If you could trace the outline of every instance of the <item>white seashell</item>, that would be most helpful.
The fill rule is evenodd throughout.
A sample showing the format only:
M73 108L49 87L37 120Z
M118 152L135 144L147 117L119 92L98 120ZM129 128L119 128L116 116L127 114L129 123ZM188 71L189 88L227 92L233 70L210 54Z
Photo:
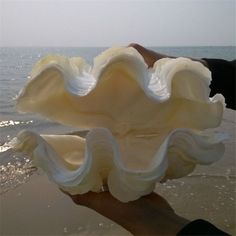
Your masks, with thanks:
M14 145L15 149L31 154L35 164L43 169L52 180L65 190L73 194L80 194L90 191L99 191L104 183L108 185L109 190L114 197L124 202L134 200L153 191L156 182L165 179L182 177L192 172L196 164L209 164L217 160L223 155L224 149L222 141L226 138L222 135L208 136L202 130L216 127L220 124L224 108L224 98L220 93L209 99L209 87L211 76L209 70L200 63L185 58L171 59L164 59L157 61L152 69L148 69L141 55L133 48L111 48L95 58L93 67L88 66L81 58L67 58L60 56L49 56L41 60L33 69L30 80L19 96L17 102L17 110L24 112L36 112L53 120L63 123L90 130L85 139L71 135L40 135L27 131L20 132Z

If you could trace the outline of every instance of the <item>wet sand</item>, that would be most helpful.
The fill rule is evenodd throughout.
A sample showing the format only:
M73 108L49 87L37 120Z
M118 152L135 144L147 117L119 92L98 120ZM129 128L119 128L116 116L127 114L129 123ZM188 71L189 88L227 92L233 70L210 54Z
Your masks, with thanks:
M93 211L84 207L75 205L70 199L59 191L56 185L50 182L44 174L33 174L28 182L0 196L0 235L103 235L132 235L118 225ZM218 130L229 133L232 137L226 142L226 151L224 157L216 163L210 166L198 166L192 174L186 177L168 182L164 184L158 184L155 191L166 198L177 214L190 220L201 218L209 221L230 234L236 235L235 228L235 185L236 181L235 160L235 150L236 112L231 110L227 109L221 126Z
M116 224L91 210L74 204L69 197L64 194L52 183L50 183L45 175L34 175L29 182L8 193L1 196L1 235L119 235L130 235L128 232Z

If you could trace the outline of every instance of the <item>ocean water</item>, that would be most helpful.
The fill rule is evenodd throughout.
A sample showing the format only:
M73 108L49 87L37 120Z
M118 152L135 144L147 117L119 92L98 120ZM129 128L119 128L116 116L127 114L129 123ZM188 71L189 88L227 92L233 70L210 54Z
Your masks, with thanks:
M93 63L93 58L107 48L42 48L0 48L0 175L1 192L7 191L12 187L27 180L33 168L30 164L30 161L26 158L19 157L18 154L12 153L9 149L9 142L21 129L28 129L42 133L66 133L74 131L73 127L67 127L62 125L45 119L35 114L19 114L15 109L15 99L27 80L27 78L34 64L41 58L49 54L60 54L68 56L79 56L85 58L86 61L91 64ZM201 57L216 58L231 60L236 58L236 47L153 47L152 49L158 52L174 56L183 56L201 58ZM8 182L10 177L13 182Z

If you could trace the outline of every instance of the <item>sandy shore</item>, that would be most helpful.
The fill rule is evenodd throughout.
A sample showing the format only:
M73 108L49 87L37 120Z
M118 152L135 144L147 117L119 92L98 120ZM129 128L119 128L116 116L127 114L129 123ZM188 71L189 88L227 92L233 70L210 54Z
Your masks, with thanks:
M44 174L36 174L30 177L30 181L0 196L0 211L1 215L0 224L0 235L102 235L129 235L131 234L118 225L93 211L83 207L77 206L66 196L59 191L56 185L50 182ZM162 184L157 185L156 191L160 194L165 197L178 214L188 219L193 220L199 218L205 219L211 222L223 230L233 235L236 235L235 230L235 172L235 138L236 124L235 120L236 112L231 110L227 109L221 126L218 130L228 132L231 136L230 140L226 141L226 151L223 159L211 166L198 166L194 172L189 176Z

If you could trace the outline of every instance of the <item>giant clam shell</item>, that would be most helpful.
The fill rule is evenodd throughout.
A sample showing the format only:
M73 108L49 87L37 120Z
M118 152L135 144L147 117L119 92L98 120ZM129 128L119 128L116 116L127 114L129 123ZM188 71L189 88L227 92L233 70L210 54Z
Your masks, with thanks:
M73 135L41 135L28 131L22 131L18 136L14 145L15 149L30 154L35 164L46 172L49 178L71 194L81 194L91 191L99 192L102 185L107 184L111 194L121 201L125 202L134 200L153 191L156 181L182 177L192 172L196 164L209 164L217 160L223 155L224 147L222 143L224 136L218 134L207 135L203 130L216 127L220 124L224 108L224 98L220 93L209 99L209 86L211 79L210 71L201 64L186 58L168 59L161 59L154 64L153 68L149 69L142 57L134 48L110 48L95 58L93 66L88 66L82 58L68 58L61 56L51 55L38 62L33 69L30 80L21 92L17 101L17 109L22 112L35 112L56 121L77 127L90 130L85 138Z

